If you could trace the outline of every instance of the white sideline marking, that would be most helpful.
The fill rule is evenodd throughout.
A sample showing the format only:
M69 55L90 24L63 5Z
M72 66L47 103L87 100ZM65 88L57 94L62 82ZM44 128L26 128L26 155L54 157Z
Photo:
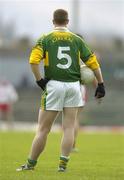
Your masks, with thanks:
M109 132L116 133L120 133L124 134L124 126L82 126L79 131L90 134L97 133L111 133ZM0 131L24 131L31 132L29 131L35 132L37 128L37 123L21 122L14 122L12 126L11 127L7 127L7 125L4 121L0 121ZM54 124L52 127L51 131L54 132L58 132L62 131L61 125L59 124Z

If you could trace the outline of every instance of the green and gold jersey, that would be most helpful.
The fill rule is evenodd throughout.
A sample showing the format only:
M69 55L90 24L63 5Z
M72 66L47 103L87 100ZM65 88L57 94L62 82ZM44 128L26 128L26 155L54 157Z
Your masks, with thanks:
M93 69L98 68L98 63L95 56L82 39L78 36L67 30L67 28L54 28L56 29L52 32L48 34L43 36L37 41L36 45L33 49L30 57L30 61L28 61L32 64L39 64L42 59L44 59L44 67L45 77L55 80L66 82L72 82L80 80L80 59L90 67Z

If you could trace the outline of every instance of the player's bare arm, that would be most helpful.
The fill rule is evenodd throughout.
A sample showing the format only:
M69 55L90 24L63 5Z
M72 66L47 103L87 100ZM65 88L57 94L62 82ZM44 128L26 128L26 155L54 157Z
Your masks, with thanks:
M44 90L46 85L49 80L50 79L44 78L42 78L39 67L39 64L31 64L31 68L36 80L37 85L43 89Z
M31 69L35 77L36 81L39 81L42 77L39 69L39 65L37 64L29 64L31 65Z
M96 79L98 83L97 88L96 86L95 96L97 99L102 98L105 96L105 91L104 82L100 66L95 55L92 55L86 63L89 67L90 68L92 69L95 75Z
M98 83L103 83L104 82L101 71L101 70L100 66L99 68L94 70L94 73Z

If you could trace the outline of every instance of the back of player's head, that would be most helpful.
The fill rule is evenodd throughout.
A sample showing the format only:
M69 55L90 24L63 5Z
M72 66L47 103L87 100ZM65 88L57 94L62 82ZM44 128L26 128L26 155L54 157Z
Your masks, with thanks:
M62 9L58 9L54 11L53 16L53 23L59 25L64 25L68 24L68 20L69 22L68 17L68 12L66 10Z

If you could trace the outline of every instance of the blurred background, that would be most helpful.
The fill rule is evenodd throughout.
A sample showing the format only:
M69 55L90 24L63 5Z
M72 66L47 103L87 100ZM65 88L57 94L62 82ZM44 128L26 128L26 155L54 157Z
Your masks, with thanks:
M101 65L105 81L106 91L106 96L100 105L94 100L94 89L89 86L87 87L88 95L88 100L81 118L81 124L85 126L95 126L120 127L124 126L124 20L124 0L44 0L0 0L0 79L1 81L5 80L12 84L16 89L18 98L14 102L14 118L15 122L29 122L33 124L37 122L37 115L40 105L41 90L36 85L35 80L29 66L28 62L31 49L37 40L41 35L50 31L53 29L52 20L52 15L54 10L60 8L66 9L69 13L70 20L69 29L76 33L81 34L91 48L97 55ZM56 122L61 122L61 117L59 117ZM40 69L43 69L42 64Z

